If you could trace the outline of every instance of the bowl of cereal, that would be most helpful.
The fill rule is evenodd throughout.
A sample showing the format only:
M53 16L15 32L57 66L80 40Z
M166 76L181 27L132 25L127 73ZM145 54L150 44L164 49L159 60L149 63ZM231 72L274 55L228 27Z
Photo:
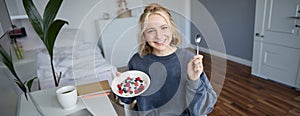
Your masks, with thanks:
M113 92L114 93L119 96L122 97L134 97L140 95L147 90L150 84L150 80L149 76L145 73L140 71L134 70L130 70L132 71L127 71L122 73L119 77L115 77L112 82L111 84L111 88Z

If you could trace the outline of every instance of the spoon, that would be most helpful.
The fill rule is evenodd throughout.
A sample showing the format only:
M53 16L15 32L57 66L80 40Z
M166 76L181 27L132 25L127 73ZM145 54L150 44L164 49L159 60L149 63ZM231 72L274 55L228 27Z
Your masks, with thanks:
M201 38L200 34L197 34L195 38L196 47L197 51L196 49L196 54L199 55L199 45L201 41L202 38Z

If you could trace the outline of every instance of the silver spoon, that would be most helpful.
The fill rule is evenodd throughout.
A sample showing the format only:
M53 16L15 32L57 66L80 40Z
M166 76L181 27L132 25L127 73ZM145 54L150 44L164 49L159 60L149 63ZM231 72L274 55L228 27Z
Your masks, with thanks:
M200 34L197 34L195 38L196 48L197 50L196 51L197 53L195 54L199 55L199 45L201 41L202 38L201 38Z

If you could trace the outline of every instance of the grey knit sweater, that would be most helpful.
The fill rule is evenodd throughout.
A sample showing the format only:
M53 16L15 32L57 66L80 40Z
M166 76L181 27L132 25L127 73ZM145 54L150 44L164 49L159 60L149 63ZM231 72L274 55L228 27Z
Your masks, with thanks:
M205 73L203 72L198 80L193 81L188 79L187 74L187 65L189 61L193 58L194 54L186 49L182 49L178 48L173 54L166 56L156 56L152 54L149 54L142 57L138 54L134 55L129 62L128 67L129 70L137 70L142 71L149 75L151 82L150 86L147 91L141 95L133 98L120 98L122 102L129 104L136 99L137 102L134 108L133 114L136 115L166 116L173 115L203 115L207 114L213 110L213 107L216 102L216 94L213 89Z

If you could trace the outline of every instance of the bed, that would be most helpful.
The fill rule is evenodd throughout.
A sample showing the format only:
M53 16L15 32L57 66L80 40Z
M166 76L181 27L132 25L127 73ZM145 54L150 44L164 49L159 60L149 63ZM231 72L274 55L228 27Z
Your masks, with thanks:
M101 53L101 50L97 43L93 40L83 39L75 39L80 38L77 32L81 30L75 29L63 29L60 33L56 41L54 51L54 62L55 68L57 73L62 72L62 77L60 81L59 86L69 85L72 84L79 85L92 82L104 80L108 80L110 84L113 78L113 74L116 70L116 68L104 59ZM37 55L37 73L39 80L41 89L44 89L54 87L54 82L51 70L49 56L47 51L44 47L38 50Z

